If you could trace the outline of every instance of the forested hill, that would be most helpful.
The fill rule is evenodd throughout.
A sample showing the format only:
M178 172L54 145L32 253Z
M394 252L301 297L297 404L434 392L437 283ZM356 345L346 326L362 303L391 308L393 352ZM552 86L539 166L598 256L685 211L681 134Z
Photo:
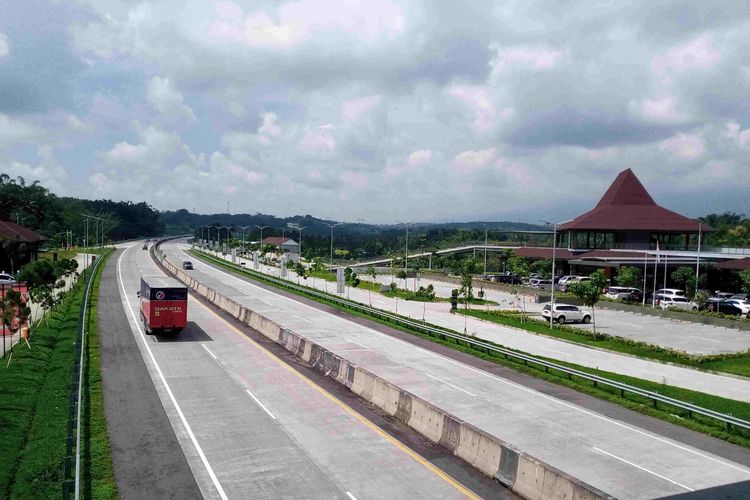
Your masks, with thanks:
M80 243L85 228L83 214L96 216L101 219L107 237L116 240L128 239L143 236L157 236L164 233L164 226L159 213L145 202L138 203L107 200L90 200L67 197L59 197L37 182L27 183L22 177L12 178L5 174L0 174L0 220L11 220L40 233L48 238L50 246L56 246L65 241L66 230L73 231L74 243ZM90 227L90 233L95 232L93 223Z

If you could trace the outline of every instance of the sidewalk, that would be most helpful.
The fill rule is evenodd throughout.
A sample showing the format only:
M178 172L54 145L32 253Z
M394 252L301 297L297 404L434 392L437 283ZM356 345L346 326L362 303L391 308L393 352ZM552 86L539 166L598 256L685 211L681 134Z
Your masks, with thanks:
M44 311L39 305L29 301L28 303L31 310L31 315L29 321L32 325L42 318ZM0 340L4 341L5 348L6 352L10 351L11 347L20 341L20 332L17 332L11 336L10 334L6 335L4 340L0 334ZM87 254L77 254L75 259L78 263L77 273L81 273L85 267ZM66 292L72 288L76 278L74 276L71 276L64 278L65 286L61 289ZM88 254L88 264L91 265L91 256L94 254ZM3 358L3 353L0 349L0 358Z
M476 319L472 317L450 313L450 304L445 302L433 303L406 301L386 297L378 293L351 287L347 287L344 297L368 305L378 308L461 332L535 355L599 369L736 400L750 402L750 381L739 377L709 373L686 367L681 367L591 348ZM310 277L306 280L300 279L300 283L330 293L335 293L336 283ZM261 265L258 270L279 278L279 268ZM297 275L288 269L287 280L297 283ZM248 269L253 269L252 261L238 258L237 263L243 262ZM385 281L390 282L390 276L380 277ZM231 255L225 259L231 262Z

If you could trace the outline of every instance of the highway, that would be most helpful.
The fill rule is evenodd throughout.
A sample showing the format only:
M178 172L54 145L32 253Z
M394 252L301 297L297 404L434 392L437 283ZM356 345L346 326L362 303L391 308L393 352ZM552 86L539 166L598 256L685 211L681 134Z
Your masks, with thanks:
M356 364L500 438L567 473L619 498L651 498L686 493L750 480L750 456L746 450L733 450L745 465L707 451L551 396L422 348L257 285L188 256L177 243L171 242L161 246L168 258L175 264L187 259L194 261L195 269L189 274L213 289Z
M191 298L189 304L189 328L175 338L144 335L139 320L137 291L140 275L162 275L139 243L128 247L116 258L116 274L122 306L127 313L130 331L112 333L134 336L151 378L201 493L206 498L339 498L351 500L366 498L449 498L476 497L473 492L427 460L375 425L349 406L282 361L262 345L248 337L210 309ZM507 496L498 485L491 496Z
M532 354L608 371L736 400L750 402L750 381L744 378L697 370L692 368L643 359L560 340L462 315L450 314L448 303L426 303L398 300L357 288L347 287L347 295L353 300L382 309L418 319L424 318L431 323L461 332L466 328L470 335ZM645 321L651 322L650 332L657 336L666 335L665 331L670 330L673 335L689 336L694 325L673 322L659 318L646 317ZM335 284L320 279L310 278L303 283L321 290L334 292ZM739 335L750 338L747 332L731 331L721 328L697 325L704 328L718 330L711 335L727 333L731 336ZM640 322L640 318L628 313L619 313L610 321L619 321L624 316L631 322ZM278 268L260 266L264 272L278 277ZM542 310L540 305L526 304L527 310ZM295 282L295 274L289 269L287 277ZM500 302L508 297L494 297ZM601 309L597 309L597 319L602 314ZM389 281L389 277L381 276L382 281ZM450 286L445 283L438 283L443 287ZM180 259L188 259L180 253ZM669 328L662 328L663 324L668 324Z

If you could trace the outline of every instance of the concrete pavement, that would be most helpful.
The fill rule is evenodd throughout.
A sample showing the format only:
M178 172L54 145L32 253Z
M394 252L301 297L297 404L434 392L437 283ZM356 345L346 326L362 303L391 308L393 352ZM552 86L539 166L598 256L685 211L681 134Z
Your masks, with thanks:
M203 496L210 498L367 498L382 497L405 498L455 498L472 494L468 490L420 457L411 455L391 437L379 432L358 415L281 363L267 351L238 332L219 316L191 298L188 329L174 338L144 336L139 326L136 292L140 275L160 274L147 253L134 244L118 258L118 279L122 304L129 317L130 335L134 336L165 410Z
M190 275L213 289L356 364L500 438L544 461L608 493L623 498L657 497L750 480L750 469L699 449L607 417L479 370L288 298L233 276L226 272L198 262ZM189 259L176 244L168 243L162 247L173 262Z
M425 319L431 323L461 332L465 330L471 335L532 354L647 380L750 403L750 380L735 376L718 374L638 358L613 352L596 349L520 330L462 315L450 314L448 303L429 303L398 300L357 288L348 287L345 296L364 304L370 304L374 307L418 319ZM335 283L309 277L304 284L326 291L335 292ZM174 257L181 260L194 259L185 253L189 246L181 245L179 254ZM261 266L262 271L278 277L278 268ZM287 275L290 281L297 282L296 275L290 270Z

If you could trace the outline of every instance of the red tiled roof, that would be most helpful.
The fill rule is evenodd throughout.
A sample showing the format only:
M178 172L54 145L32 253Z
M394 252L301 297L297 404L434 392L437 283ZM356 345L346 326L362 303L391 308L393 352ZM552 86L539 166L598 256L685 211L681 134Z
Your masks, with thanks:
M0 221L0 238L25 242L29 243L42 241L46 239L38 233L10 221Z
M264 244L273 245L280 245L290 240L290 238L284 237L273 236L271 237L267 237L262 240L263 245Z
M743 259L730 260L717 264L716 267L721 269L736 270L743 270L750 269L750 258L741 258Z
M553 248L549 247L522 247L514 250L515 255L520 257L527 258L542 259L547 258L551 259L553 254ZM555 258L558 260L568 260L574 257L572 253L568 250L563 248L557 248L555 251Z
M697 220L688 218L657 205L653 199L635 175L631 169L626 169L619 174L594 209L560 226L560 230L626 230L649 231L688 232L698 232L700 224L702 232L713 232L713 228Z

